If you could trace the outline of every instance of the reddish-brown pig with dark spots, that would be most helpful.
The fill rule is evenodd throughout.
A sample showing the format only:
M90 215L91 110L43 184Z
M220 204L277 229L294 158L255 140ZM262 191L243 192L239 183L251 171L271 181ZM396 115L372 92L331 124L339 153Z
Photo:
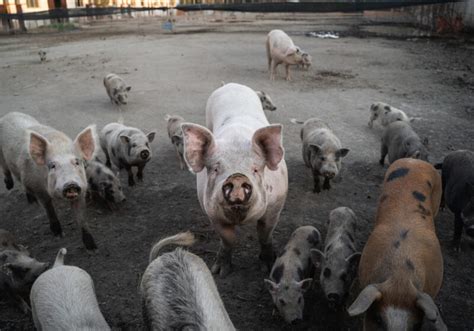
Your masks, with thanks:
M441 286L443 275L443 260L433 220L438 213L441 197L442 188L440 176L429 163L414 159L399 159L390 166L385 176L382 193L379 202L374 229L365 246L359 263L359 281L362 291L354 302L348 309L349 315L354 316L365 313L364 330L419 330L424 323L430 323L435 330L447 330L434 300Z

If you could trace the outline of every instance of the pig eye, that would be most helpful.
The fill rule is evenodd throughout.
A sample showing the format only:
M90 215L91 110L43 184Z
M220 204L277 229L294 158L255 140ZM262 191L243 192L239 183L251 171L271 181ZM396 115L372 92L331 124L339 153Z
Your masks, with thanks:
M48 169L54 169L56 168L56 164L54 162L50 161L47 166L48 166Z
M134 143L133 145L132 143L132 148L136 147L138 145Z
M347 277L346 273L342 273L340 276L340 279L345 282Z
M146 145L147 149L149 147L149 143L147 141Z
M320 158L321 161L325 161L327 159L323 156L321 157Z
M330 277L331 273L331 270L327 268L325 268L323 272L323 276L327 278Z
M79 159L75 159L75 165L78 166L79 166L80 162Z
M279 300L279 301L282 306L285 306L286 304L286 302L282 299Z

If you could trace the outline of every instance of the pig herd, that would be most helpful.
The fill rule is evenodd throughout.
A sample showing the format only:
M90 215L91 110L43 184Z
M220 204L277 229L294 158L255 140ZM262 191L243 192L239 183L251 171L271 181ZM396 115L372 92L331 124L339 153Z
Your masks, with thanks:
M244 225L255 225L260 246L259 258L269 277L262 279L281 317L289 324L303 319L305 296L312 295L315 285L320 286L330 307L344 307L354 283L361 291L347 311L350 316L364 315L364 330L411 330L427 326L437 330L447 330L434 300L443 281L443 260L434 221L440 206L447 206L455 215L453 245L459 251L462 232L474 238L474 153L463 149L447 155L443 162L433 166L428 162L427 141L423 141L409 124L414 121L401 110L380 102L370 106L369 128L376 120L383 128L379 162L383 166L387 155L390 165L384 177L373 229L361 252L356 242L357 217L351 208L337 207L328 214L327 234L323 235L312 225L301 226L294 231L281 252L276 255L272 238L287 196L288 176L282 139L282 124L269 124L264 111L277 109L267 94L239 84L225 83L208 97L204 125L190 123L178 115L166 115L167 130L181 168L195 173L198 201L220 239L220 247L215 261L210 270L200 257L181 248L167 253L159 253L168 245L191 246L196 240L190 232L184 232L162 239L153 246L139 287L144 323L151 330L235 330L217 290L212 273L225 277L232 272L232 253L238 239L237 228ZM87 196L103 200L111 208L125 200L117 170L127 170L129 187L142 180L144 169L153 156L151 146L156 132L145 132L120 122L107 124L97 133L95 126L86 127L72 140L63 133L25 114L12 112L0 118L0 165L3 171L5 187L10 191L16 183L24 188L28 202L40 204L44 208L54 236L64 235L53 205L58 199L69 202L77 221L85 248L92 252L98 248L84 216ZM28 251L8 231L0 230L0 290L26 312L31 312L37 330L110 330L99 308L92 278L83 269L63 264L67 249L61 248L52 267L31 257ZM304 120L291 119L293 123L301 126L302 160L313 176L313 192L320 194L340 179L341 161L349 152L328 124L316 118ZM267 35L266 48L271 79L275 79L277 65L284 63L289 81L291 65L311 66L311 56L293 44L292 40L282 30L273 30ZM118 75L110 74L104 78L104 85L112 103L117 105L126 104L130 88Z

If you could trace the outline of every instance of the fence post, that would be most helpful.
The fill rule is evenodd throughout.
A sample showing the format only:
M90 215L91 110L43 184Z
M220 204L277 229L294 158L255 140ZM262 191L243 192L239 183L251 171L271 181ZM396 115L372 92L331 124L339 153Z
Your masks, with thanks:
M22 9L22 5L20 4L16 4L16 9L18 16L19 25L20 29L22 32L26 32L27 30L24 21Z

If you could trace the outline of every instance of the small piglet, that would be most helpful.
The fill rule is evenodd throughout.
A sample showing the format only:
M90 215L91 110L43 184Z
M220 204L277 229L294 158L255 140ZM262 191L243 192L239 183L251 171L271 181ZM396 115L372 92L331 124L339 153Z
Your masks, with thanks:
M182 117L177 115L165 115L165 121L167 121L167 129L168 135L171 141L174 146L176 151L177 157L180 163L180 168L182 171L185 167L185 163L183 153L183 133L181 128L181 124L185 121Z
M111 330L104 318L100 310L95 293L93 280L87 272L77 267L64 265L64 256L67 252L65 248L61 248L58 253L53 268L42 274L35 282L32 287L30 297L33 321L37 330Z
M361 254L357 250L355 242L355 236L357 219L355 214L350 208L344 207L340 207L331 211L329 217L329 224L323 252L317 249L311 249L311 258L317 270L321 271L320 276L320 284L325 296L331 307L339 307L344 303L351 285L356 275L358 264Z
M320 233L314 226L301 226L294 231L282 254L276 260L270 274L270 279L264 279L265 283L272 297L274 303L284 320L288 323L292 323L302 319L304 306L304 292L308 290L312 283L312 278L308 278L311 274L312 267L311 262L311 250L318 246L320 239Z
M128 97L128 93L131 89L131 86L127 86L124 80L116 74L110 73L104 77L103 82L107 93L112 103L116 103L114 104L118 105L122 104L126 106Z
M373 122L378 120L383 127L385 127L391 123L397 121L411 122L415 119L409 117L401 110L382 102L378 102L372 104L370 108L370 119L368 125L371 129L373 126Z
M290 65L296 65L305 63L303 58L301 49L295 46L291 38L282 30L273 30L268 33L266 43L266 47L268 63L268 67L270 72L270 79L274 81L276 72L277 66L282 63L285 65L286 71L286 80L291 82L290 69Z
M262 104L262 106L263 110L274 111L277 109L272 100L268 94L262 91L256 91L257 94Z
M138 167L137 176L139 181L143 181L143 170L145 166L150 160L152 156L152 152L149 144L154 140L155 132L151 132L146 135L140 130L136 128L126 126L120 123L109 123L101 130L100 140L101 146L106 156L107 161L106 164L110 168L112 164L117 168L126 170L128 174L128 182L129 186L135 185L132 167Z
M404 158L413 158L428 161L428 152L425 145L429 144L427 139L422 142L420 138L407 122L399 121L395 121L388 125L385 130L381 142L381 157L379 161L380 165L384 166L384 161L387 154L390 164L399 159Z
M39 275L43 273L48 268L49 264L40 262L30 256L29 252L22 245L18 244L14 236L6 230L0 229L0 292L2 295L13 299L25 313L29 311L29 307L27 302L32 285Z
M460 245L463 227L470 237L474 237L474 152L467 150L459 150L451 153L446 156L442 164L438 164L434 167L438 169L442 169L443 201L455 215L454 228L453 244L456 250L460 250Z
M38 54L40 58L40 60L42 63L46 61L47 57L47 53L43 50L40 50L38 53Z
M109 209L114 209L118 204L126 200L122 188L119 177L114 174L112 170L100 162L96 161L88 161L86 164L86 172L88 183L88 189L92 196L97 196L108 205Z
M199 257L185 250L178 248L171 252L159 255L161 249L171 244L185 246L191 246L195 241L194 235L188 231L161 240L150 249L149 264L144 273L140 285L140 291L142 302L142 311L145 324L145 329L157 331L180 330L214 330L231 331L235 329L223 304L211 273L204 261Z
M294 120L290 120L294 123L303 124L300 135L303 145L302 153L305 165L312 170L314 185L313 193L321 193L320 178L324 177L323 189L330 190L330 180L337 176L341 168L341 158L345 157L348 153L350 149L343 148L339 139L331 130L327 124L316 118L311 118L304 122Z

